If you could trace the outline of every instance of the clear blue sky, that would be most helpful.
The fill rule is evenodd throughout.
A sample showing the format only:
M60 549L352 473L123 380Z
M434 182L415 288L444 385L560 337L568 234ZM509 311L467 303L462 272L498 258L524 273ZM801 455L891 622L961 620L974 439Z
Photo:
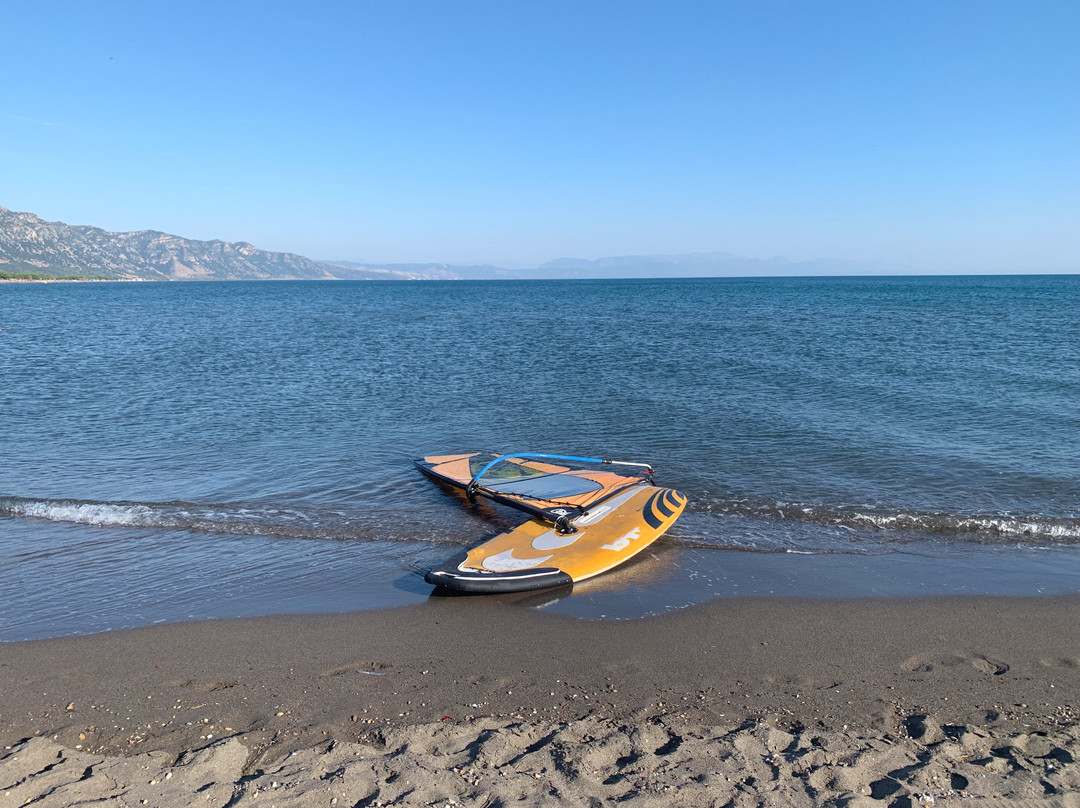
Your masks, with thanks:
M118 230L157 229L194 238L237 240L314 257L376 261L477 260L531 264L558 257L721 250L754 257L879 259L935 271L1080 271L1080 2L751 0L572 2L318 2L58 2L45 0L2 5L4 82L0 83L0 205L57 220Z

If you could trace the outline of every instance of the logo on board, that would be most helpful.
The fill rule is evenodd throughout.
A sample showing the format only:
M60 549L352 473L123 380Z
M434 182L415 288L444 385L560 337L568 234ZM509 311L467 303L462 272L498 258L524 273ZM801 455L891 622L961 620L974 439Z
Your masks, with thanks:
M631 541L640 538L640 529L636 527L610 544L603 545L601 549L606 549L614 551L619 551L623 550L630 545Z

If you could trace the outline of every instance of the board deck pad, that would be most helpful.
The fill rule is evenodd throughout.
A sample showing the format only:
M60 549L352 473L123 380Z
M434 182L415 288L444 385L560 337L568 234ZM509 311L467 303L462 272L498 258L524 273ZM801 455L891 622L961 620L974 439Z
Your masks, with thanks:
M469 592L513 592L570 584L600 575L637 555L667 531L686 507L686 497L674 490L649 484L638 475L625 475L625 482L604 480L612 491L584 509L573 520L574 532L560 532L549 519L533 518L510 531L497 535L426 574L425 580L433 585ZM429 475L460 487L466 486L477 468L474 454L425 458L416 464ZM530 490L557 490L576 491L580 483L611 472L568 472L561 466L533 461L528 466L544 471L545 479ZM499 490L499 479L485 482L485 486ZM572 483L560 489L560 477ZM569 494L568 500L589 494ZM514 472L508 475L512 485Z

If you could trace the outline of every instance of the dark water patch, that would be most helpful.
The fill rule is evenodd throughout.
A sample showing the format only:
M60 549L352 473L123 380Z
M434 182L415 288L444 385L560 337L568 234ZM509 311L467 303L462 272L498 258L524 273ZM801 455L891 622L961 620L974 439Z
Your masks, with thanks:
M51 523L25 519L0 519L0 553L10 559L16 549L27 555L0 567L0 642L128 628L164 622L266 614L345 611L380 608L424 601L430 588L407 568L420 566L443 551L426 544L370 541L358 544L337 540L298 540L175 530Z
M638 565L576 585L570 596L534 593L528 605L553 612L586 618L631 619L661 614L718 598L762 597L856 598L966 596L1048 596L1080 593L1080 553L1074 548L1053 548L1042 551L1004 547L987 550L968 546L939 547L932 551L896 552L877 555L834 553L806 555L668 547L648 552Z
M268 614L347 611L423 603L437 594L423 580L423 571L453 555L453 549L427 543L295 539L47 522L30 519L0 519L0 551L6 555L14 548L36 547L34 558L0 566L0 642L127 628L164 622ZM660 614L717 598L746 597L896 597L962 595L1046 596L1080 592L1080 552L1070 546L1043 550L956 545L927 550L878 554L763 552L686 547L663 540L627 564L607 574L569 587L494 597L513 605L592 619L633 619Z

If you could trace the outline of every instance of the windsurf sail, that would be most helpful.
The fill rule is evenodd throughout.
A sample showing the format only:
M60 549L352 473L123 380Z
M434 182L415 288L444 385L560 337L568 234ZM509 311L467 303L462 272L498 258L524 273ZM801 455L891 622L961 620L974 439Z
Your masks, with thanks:
M552 523L559 532L574 533L573 520L591 508L631 487L653 484L652 469L648 464L584 457L525 452L497 455L486 451L462 454L425 457L415 461L419 469L430 476L464 490L471 501L481 497L519 510Z

